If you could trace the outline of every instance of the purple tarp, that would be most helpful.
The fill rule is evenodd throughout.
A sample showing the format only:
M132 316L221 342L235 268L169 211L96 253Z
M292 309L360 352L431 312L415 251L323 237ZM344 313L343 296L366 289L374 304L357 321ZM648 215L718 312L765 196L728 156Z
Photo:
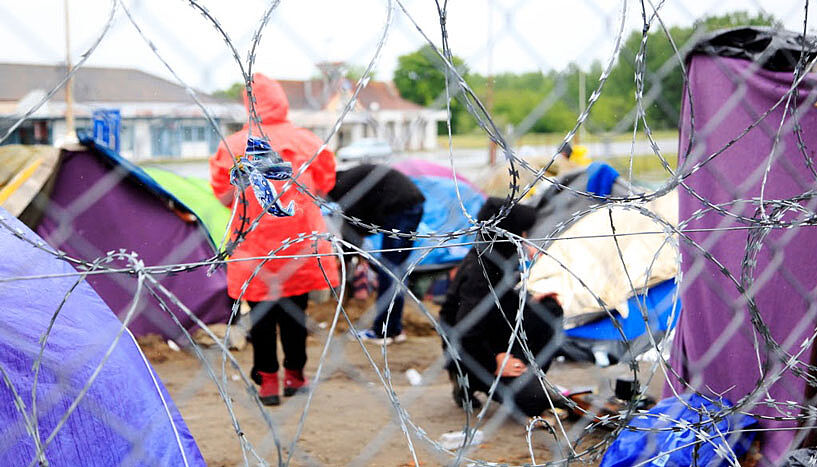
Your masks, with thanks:
M63 151L54 186L42 220L36 230L49 244L64 251L71 256L91 261L111 251L123 249L137 253L146 266L200 262L213 257L215 253L206 230L190 215L190 221L183 220L178 213L168 207L168 199L156 192L157 188L149 184L151 180L126 162L102 150L89 148L77 151ZM194 270L156 277L204 323L226 322L232 304L226 292L226 273L222 267L208 278L206 266ZM120 319L135 295L136 283L132 276L125 274L106 274L89 276L88 281ZM152 297L146 296L141 299L142 306L129 328L137 337L154 332L168 338L179 339L182 331ZM187 315L167 301L186 330L196 326Z
M733 402L752 392L761 377L748 308L734 284L722 274L717 266L688 244L682 242L682 298L684 305L670 359L672 366L698 390L710 397L720 394ZM689 62L689 84L694 112L695 144L688 155L689 167L719 150L748 127L777 102L791 86L793 73L758 69L752 62L741 59L695 55ZM817 280L817 231L810 226L794 229L775 229L763 242L754 276L756 283L754 297L764 321L770 328L772 336L790 352L798 353L802 341L814 331L815 314L808 309ZM784 111L782 104L744 137L686 180L688 186L714 204L760 197L763 174ZM792 129L792 118L788 116L764 192L765 199L785 199L815 188L814 176L808 170ZM749 230L727 231L690 233L691 238L708 251L740 280ZM774 462L785 452L798 430L759 432L766 461ZM767 392L779 402L804 400L805 382L788 371ZM817 112L810 104L799 117L808 156L813 157L817 144ZM711 212L688 224L687 229L736 227L748 224ZM680 221L688 219L704 205L680 187ZM685 100L682 112L679 155L684 156L690 132L690 104ZM773 416L799 416L795 410L751 404L747 410L754 414ZM755 216L757 204L727 205L727 211L749 217ZM801 106L807 93L815 87L815 78L810 77L802 83L798 102ZM762 428L793 428L797 423L761 420ZM812 349L806 349L800 357L802 361L810 362ZM771 352L770 357L778 371L781 367L780 358ZM680 393L687 389L675 379L673 385ZM756 395L755 402L767 399L764 391ZM762 357L767 349L758 335ZM762 376L767 380L773 380L774 370ZM814 212L814 201L808 211Z
M442 165L432 162L420 159L407 159L392 164L393 167L408 176L411 177L432 176L444 178L454 178L454 172L450 166ZM458 171L455 176L459 183L463 183L477 192L484 195L480 189Z
M0 226L0 305L0 366L30 415L32 410L33 365L40 351L40 338L44 335L55 312L60 309L46 342L37 384L37 422L39 437L43 442L49 438L66 412L100 365L122 326L106 305L86 282L76 283L79 277L69 264L13 235L7 228ZM166 390L129 333L125 331L84 396L45 450L45 457L49 465L83 466L136 465L205 465L194 440ZM16 405L13 391L5 384L0 384L0 423L3 435L0 439L0 465L28 465L35 460L35 443ZM39 238L0 207L0 220L33 242ZM36 275L64 275L60 277L20 280L7 280L15 277ZM60 305L67 293L68 297L61 309Z

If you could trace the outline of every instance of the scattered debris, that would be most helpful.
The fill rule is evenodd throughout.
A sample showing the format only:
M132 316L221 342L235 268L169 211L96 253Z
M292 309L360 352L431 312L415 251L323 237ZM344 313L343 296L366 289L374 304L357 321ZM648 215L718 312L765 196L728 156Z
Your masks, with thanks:
M239 323L232 324L229 339L229 349L234 350L243 350L247 345L247 340L246 336L247 330ZM202 329L197 329L193 334L193 340L198 345L208 347L215 345L214 341L210 335ZM208 325L209 330L218 338L223 340L227 329L227 325L222 323Z
M453 431L442 434L438 441L443 448L450 450L456 450L463 446L465 439L465 431ZM484 440L484 433L480 430L475 430L468 445L471 446L482 444Z
M413 386L419 386L423 384L423 380L421 375L415 368L410 368L404 373L409 383Z

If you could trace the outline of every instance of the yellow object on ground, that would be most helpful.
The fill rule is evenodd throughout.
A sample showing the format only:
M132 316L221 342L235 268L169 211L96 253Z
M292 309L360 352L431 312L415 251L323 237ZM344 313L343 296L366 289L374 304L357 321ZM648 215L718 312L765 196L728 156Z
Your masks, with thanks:
M586 166L590 164L592 160L588 155L589 151L587 147L582 145L575 145L569 158L569 161L579 166Z

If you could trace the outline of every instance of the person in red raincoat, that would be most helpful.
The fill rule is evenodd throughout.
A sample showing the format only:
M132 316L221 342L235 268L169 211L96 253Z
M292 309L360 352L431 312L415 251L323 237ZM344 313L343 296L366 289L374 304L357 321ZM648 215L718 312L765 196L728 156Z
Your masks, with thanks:
M284 396L291 396L308 385L303 371L306 361L306 310L309 292L339 285L338 267L334 256L290 258L294 255L329 254L333 251L328 241L308 239L276 252L275 256L289 256L267 261L253 280L248 279L262 260L230 261L227 266L228 290L230 297L246 299L252 308L250 315L252 323L251 336L254 352L253 380L260 385L259 396L266 405L280 404L279 391L276 327L280 328L281 341L284 352ZM289 104L281 85L261 74L255 74L253 88L257 112L270 145L284 160L292 164L293 177L318 150L323 142L310 131L295 126L287 120ZM281 193L286 181L270 181L279 194L282 207L294 201L295 213L292 217L275 217L266 213L258 225L231 254L231 260L267 256L273 250L282 246L285 239L296 239L298 235L327 232L320 210L311 198L292 187ZM230 208L235 199L234 186L230 184L230 170L233 166L233 155L244 154L249 130L246 124L243 129L225 139L230 151L222 143L210 160L211 187L221 202ZM325 195L335 184L335 161L333 152L323 149L298 180L314 194ZM250 189L246 189L245 194L248 224L263 211ZM239 199L238 210L231 227L234 236L242 224L243 207ZM248 280L246 291L241 297L242 289ZM260 136L254 125L253 136ZM244 96L245 106L249 107L245 91Z

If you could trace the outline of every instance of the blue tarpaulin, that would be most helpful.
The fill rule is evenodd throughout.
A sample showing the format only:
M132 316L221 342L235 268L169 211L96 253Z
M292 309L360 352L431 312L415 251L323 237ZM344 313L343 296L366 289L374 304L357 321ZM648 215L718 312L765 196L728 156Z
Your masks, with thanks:
M612 192L613 185L619 176L618 171L607 163L598 161L590 164L587 169L588 180L586 188L588 192L601 196L609 196Z
M670 398L662 400L645 415L635 416L627 426L642 429L636 431L624 429L607 450L600 465L604 467L627 467L635 465L662 467L677 467L694 465L709 466L733 465L724 456L730 456L731 461L737 461L747 452L754 437L754 432L742 432L757 422L749 415L733 414L714 423L709 414L719 413L723 408L695 394L685 394L680 399ZM682 422L688 422L688 429L674 430ZM731 403L725 399L718 403L725 407L731 407ZM684 403L696 409L690 409Z
M628 340L633 340L643 335L646 331L646 327L638 301L646 310L652 332L666 331L674 328L679 316L681 308L681 301L676 295L677 285L672 278L649 288L646 294L633 296L627 301L628 315L625 319L616 311L615 315L624 332L625 336ZM616 328L611 318L605 318L580 326L565 331L568 337L597 340L614 340L623 341L622 335Z
M421 234L449 232L470 227L471 224L463 213L456 194L455 181L451 178L436 176L411 176L412 180L425 196L424 211L418 230ZM429 253L418 265L420 269L433 269L456 265L463 259L470 249L469 242L475 241L475 234L464 236L459 236L449 241L455 246L435 248L428 253L428 249L419 249L413 252L409 262L424 254ZM484 195L468 184L460 181L458 185L461 198L466 211L475 219L478 212L485 200ZM379 249L382 241L382 234L366 237L365 249ZM438 246L440 239L417 239L414 247Z

